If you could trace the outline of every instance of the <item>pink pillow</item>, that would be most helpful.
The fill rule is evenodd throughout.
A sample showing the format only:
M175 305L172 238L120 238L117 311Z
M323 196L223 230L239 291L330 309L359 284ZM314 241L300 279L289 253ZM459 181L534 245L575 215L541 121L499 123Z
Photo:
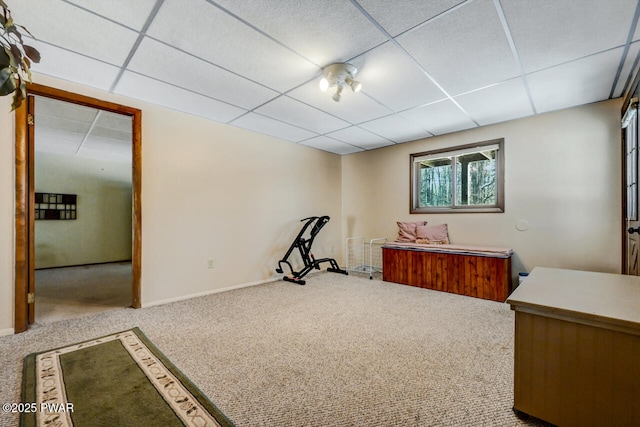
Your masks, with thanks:
M446 223L441 225L431 226L416 226L416 239L426 240L430 243L449 244L448 228Z
M413 242L417 239L416 230L418 226L426 226L427 222L426 221L410 222L399 222L398 220L397 224L399 228L397 241L403 242Z

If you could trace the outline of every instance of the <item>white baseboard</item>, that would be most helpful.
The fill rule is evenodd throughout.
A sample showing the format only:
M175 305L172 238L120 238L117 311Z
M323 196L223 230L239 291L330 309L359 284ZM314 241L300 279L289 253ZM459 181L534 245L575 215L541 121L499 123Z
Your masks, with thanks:
M14 328L8 328L6 329L0 329L0 336L14 335L15 333L15 332Z
M173 298L157 301L146 303L142 303L142 307L144 308L176 302L198 297L239 289L273 282L281 280L281 277L276 277L270 279L247 283L232 286L228 287L210 290L198 293L190 294Z

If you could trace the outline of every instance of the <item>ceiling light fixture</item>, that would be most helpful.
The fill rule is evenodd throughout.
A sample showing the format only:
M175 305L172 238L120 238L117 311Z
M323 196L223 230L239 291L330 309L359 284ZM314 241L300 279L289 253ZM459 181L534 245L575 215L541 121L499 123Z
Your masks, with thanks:
M323 71L323 76L319 83L319 87L323 92L327 90L331 87L336 87L336 93L331 97L335 102L339 102L342 97L342 92L345 85L349 86L353 92L359 92L362 87L361 83L359 81L353 80L358 71L356 67L351 64L345 63L335 63L326 67Z

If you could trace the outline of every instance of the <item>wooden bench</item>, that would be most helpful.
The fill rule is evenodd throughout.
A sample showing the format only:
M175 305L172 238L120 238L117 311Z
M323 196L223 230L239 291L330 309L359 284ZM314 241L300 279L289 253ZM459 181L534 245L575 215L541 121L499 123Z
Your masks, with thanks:
M395 242L382 247L383 267L383 280L391 282L485 299L504 302L512 291L511 266L512 250L504 248L488 248L454 245L426 245L399 243Z

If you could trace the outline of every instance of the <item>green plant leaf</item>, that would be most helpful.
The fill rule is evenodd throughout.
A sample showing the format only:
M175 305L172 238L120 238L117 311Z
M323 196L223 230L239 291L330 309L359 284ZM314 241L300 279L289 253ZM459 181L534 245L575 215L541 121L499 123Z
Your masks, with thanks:
M16 38L17 38L20 44L23 44L22 36L17 27L12 22L10 26L8 24L6 27L7 32L11 34Z
M14 93L13 100L11 108L11 111L13 111L19 107L22 103L22 102L25 98L22 91L17 89Z
M0 71L0 96L5 96L16 91L17 87L13 74L10 68L2 68Z
M18 31L17 27L14 26L12 32L12 33L18 40L21 45L25 42L23 42L22 34Z
M24 26L16 24L13 20L11 13L4 0L0 0L0 96L4 96L13 93L12 111L18 108L26 97L26 85L27 81L31 81L31 74L30 69L32 62L40 62L40 54L37 49L28 45L24 45L23 38L21 31L33 38L31 34Z
M11 111L12 111L18 108L26 98L27 94L26 93L26 84L18 75L18 79L20 83L18 88L17 89L14 93Z
M22 57L22 53L18 46L13 44L11 44L10 47L11 54L12 54L16 63L18 63L21 61Z
M14 67L12 68L17 68L17 64L15 60L15 58L10 48L5 47L4 49L3 49L9 61L9 66Z
M11 62L11 59L5 49L0 49L0 67L4 68L10 66Z
M25 64L23 64L22 69L23 73L26 74L27 78L29 82L32 82L32 75L30 70L30 66L28 66ZM28 61L30 61L26 57L22 59Z

